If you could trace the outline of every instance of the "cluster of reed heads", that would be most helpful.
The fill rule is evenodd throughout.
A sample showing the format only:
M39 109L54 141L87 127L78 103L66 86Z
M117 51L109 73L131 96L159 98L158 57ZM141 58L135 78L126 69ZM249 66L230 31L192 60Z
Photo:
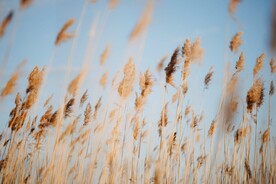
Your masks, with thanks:
M240 73L244 71L245 61L245 55L240 49L242 42L242 31L234 35L229 44L229 48L234 57L239 56L234 66L234 73L227 70L218 111L212 122L205 122L203 110L199 115L192 105L187 103L187 95L190 91L189 84L190 65L195 64L202 60L203 49L199 38L194 41L186 39L182 45L176 48L168 60L166 56L157 64L156 71L146 70L137 77L137 69L133 58L130 58L123 68L122 72L118 72L109 83L107 71L101 76L98 88L111 84L110 94L118 94L118 103L113 103L112 99L106 100L100 96L93 105L91 99L94 95L88 90L83 90L82 82L88 72L82 70L68 85L67 91L60 104L53 104L51 95L43 104L44 113L39 114L36 110L40 95L48 72L47 67L42 68L35 67L28 76L28 84L24 94L16 93L14 108L10 112L8 122L0 137L0 178L2 183L153 183L276 183L276 146L270 137L270 130L272 122L270 104L274 94L274 84L272 79L266 88L264 79L258 75L265 63L265 53L261 54L256 60L256 64L252 71L253 79L252 85L245 95L239 94ZM169 101L163 100L163 105L160 109L160 116L159 121L153 123L145 110L149 98L154 96L154 92L173 99ZM149 23L152 9L151 5L146 10L130 35L130 40L135 39L145 30ZM74 24L75 20L71 19L66 22L58 33L54 45L59 47L66 41L75 37L75 33L69 33L70 26ZM15 91L20 72L18 68L3 87L1 93L1 102L9 95L13 95ZM258 110L264 106L264 98L268 98L267 109L268 119L267 123L261 124L258 115ZM211 84L214 70L211 66L209 71L202 80L204 86L203 93L213 86ZM0 37L4 36L5 30L13 16L12 10L2 22L0 28ZM100 64L104 65L111 49L107 47L103 52L100 59ZM276 71L276 65L273 57L269 63L272 77ZM231 0L228 12L233 13L239 1ZM31 5L31 1L21 0L21 7L25 8ZM112 0L109 4L110 8L114 8L119 1ZM238 110L243 115L239 120L235 119ZM177 72L181 72L179 82L175 81ZM159 83L161 84L158 91L151 90ZM168 93L168 88L174 90L175 94ZM174 116L170 115L167 111L173 111ZM260 127L265 127L264 132L260 131ZM135 90L135 86L139 86L139 91ZM159 73L159 78L153 75Z

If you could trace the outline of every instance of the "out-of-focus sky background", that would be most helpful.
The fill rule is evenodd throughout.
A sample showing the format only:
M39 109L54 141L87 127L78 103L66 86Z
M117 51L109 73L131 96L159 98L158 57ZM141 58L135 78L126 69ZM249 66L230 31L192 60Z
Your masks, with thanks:
M145 71L149 67L157 80L160 76L164 81L164 72L161 76L156 72L156 65L164 55L168 55L167 64L172 53L177 46L182 46L186 38L190 38L193 42L199 36L204 52L201 64L192 64L189 79L189 91L185 103L193 106L197 114L204 110L205 117L204 121L209 125L219 108L219 104L223 82L223 77L227 62L231 62L231 70L234 71L234 67L241 51L245 53L245 69L241 75L241 97L245 97L247 91L252 84L253 70L257 57L264 52L265 56L264 66L259 75L263 77L265 84L265 104L260 110L260 117L262 125L261 130L266 129L267 115L267 100L270 80L276 77L270 75L269 62L272 56L269 47L273 0L243 0L238 6L234 15L237 21L230 17L228 11L229 0L214 0L210 1L190 0L171 1L167 0L155 0L150 24L147 30L136 40L129 42L129 36L147 5L147 0L121 0L116 8L108 9L108 0L98 0L94 3L82 0L36 0L26 10L19 9L19 0L0 0L0 21L4 18L10 10L14 10L15 14L11 23L8 27L5 35L0 41L0 59L1 65L6 55L8 61L3 71L0 83L1 89L18 64L25 59L29 62L21 69L22 75L19 81L17 89L23 94L27 84L27 76L34 66L47 66L50 70L46 85L42 93L42 100L54 93L54 102L58 101L63 89L79 72L85 59L90 63L90 72L86 80L82 91L87 88L93 96L93 105L101 95L109 96L109 86L105 89L100 88L98 82L102 74L107 71L109 72L109 85L114 75L128 60L129 56L132 56L139 72ZM145 109L150 121L157 122L161 113L163 87L156 83ZM63 24L71 18L75 18L76 22L69 30L73 32L82 21L75 38L57 47L54 44L56 36ZM2 101L0 111L1 121L0 128L2 129L6 126L9 112L14 106L13 101L15 93ZM242 31L243 44L235 55L229 51L229 42L237 31ZM212 65L214 69L214 75L208 90L204 90L204 77ZM100 56L107 45L110 45L110 54L104 66L99 66ZM72 58L72 68L69 77L66 81L65 74L68 69L68 57ZM276 119L275 102L274 96L271 103L271 118ZM176 92L169 86L168 93L172 95ZM274 122L272 124L272 135L276 134ZM174 113L174 109L169 109L170 113ZM182 71L180 66L178 72ZM238 114L242 113L240 108ZM53 58L51 64L48 63Z

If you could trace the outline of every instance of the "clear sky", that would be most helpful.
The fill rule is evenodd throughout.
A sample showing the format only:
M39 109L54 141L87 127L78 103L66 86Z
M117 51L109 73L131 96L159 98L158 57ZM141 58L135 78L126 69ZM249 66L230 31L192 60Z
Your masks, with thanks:
M234 65L238 58L240 51L244 51L245 57L245 69L241 75L241 88L243 98L252 83L253 69L257 58L262 52L266 54L264 67L260 74L264 78L266 90L265 94L268 98L269 81L276 76L270 76L269 62L272 56L269 48L271 19L273 0L243 0L238 6L235 15L239 23L230 18L228 12L228 0L177 0L173 1L165 0L155 0L154 9L150 25L145 33L136 41L132 42L128 41L129 36L147 4L147 0L121 0L116 9L108 9L106 0L99 0L95 3L81 0L36 0L29 8L19 11L19 0L0 0L0 20L2 20L11 9L15 11L14 19L7 29L6 34L0 41L0 58L2 63L5 55L9 49L8 43L12 40L11 49L7 58L8 62L4 70L0 83L1 89L20 61L27 59L27 64L22 70L22 77L19 81L19 89L22 93L26 85L27 75L35 65L42 66L47 65L51 68L46 87L43 91L42 95L45 100L50 94L55 94L54 99L59 100L64 80L68 58L71 54L73 70L70 74L70 79L77 75L85 59L90 61L90 74L86 79L84 88L88 88L94 96L93 103L108 90L99 89L96 84L104 72L109 71L111 78L127 61L129 56L133 56L139 72L144 71L149 67L157 79L158 75L155 70L157 64L164 55L171 56L175 48L182 45L187 37L193 41L200 36L204 52L202 64L192 65L189 79L190 89L186 102L194 105L198 114L201 108L205 110L205 120L209 125L218 109L226 62L231 62L231 68L234 72ZM82 23L75 39L67 42L56 48L54 44L57 33L65 22L71 18L75 18L76 22L70 30L75 30L81 19ZM156 84L145 111L149 114L153 121L158 120L162 103L161 91L160 87ZM0 113L2 120L0 127L3 128L8 118L8 114L13 105L14 94L5 99L2 103ZM238 31L242 31L243 44L236 55L229 52L229 42L233 35ZM211 65L214 67L214 76L208 90L203 92L203 80ZM99 57L107 44L111 44L110 55L105 66L99 67ZM259 110L263 121L267 122L267 98L265 98L265 105ZM275 98L273 96L271 106L272 119L276 119ZM53 63L49 66L49 60L54 55ZM75 40L76 47L72 50L72 44ZM173 94L174 90L170 88L168 94ZM274 124L271 129L276 129ZM93 35L90 39L88 34ZM272 131L275 136L276 131ZM166 64L170 61L167 59ZM266 129L265 125L262 130Z

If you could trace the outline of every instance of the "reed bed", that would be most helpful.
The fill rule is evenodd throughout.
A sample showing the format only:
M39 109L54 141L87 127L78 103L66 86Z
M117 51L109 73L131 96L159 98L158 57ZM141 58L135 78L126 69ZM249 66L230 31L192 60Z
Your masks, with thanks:
M98 96L91 91L89 87L83 85L83 81L87 75L87 68L83 69L69 82L65 81L66 91L60 98L60 102L53 101L53 95L49 95L42 103L38 103L41 91L48 73L46 68L34 67L27 77L25 91L21 93L17 92L17 82L19 78L23 78L19 68L13 73L0 92L1 104L8 95L15 95L14 106L9 115L9 121L0 136L0 177L1 183L276 183L276 145L270 135L274 122L271 116L271 102L274 97L274 83L272 79L276 71L276 65L273 57L268 63L264 53L257 57L255 67L251 70L252 81L246 80L252 86L242 95L240 88L242 77L241 73L246 69L246 56L241 49L243 32L238 31L228 42L228 48L236 61L228 65L235 70L215 71L212 65L201 82L203 98L209 98L207 91L213 87L212 80L216 73L224 73L225 77L218 109L212 122L206 122L203 108L198 110L191 104L187 103L189 99L187 94L192 93L194 89L190 88L190 67L202 62L203 50L200 38L182 40L182 46L176 45L174 51L167 56L162 57L154 69L149 68L144 71L139 71L135 58L130 57L114 77L108 71L104 71L93 84L94 89L108 90L109 96ZM130 44L141 37L147 30L155 4L151 3L147 7L130 34L129 38ZM76 20L72 18L62 25L53 44L55 48L60 47L78 36L71 28ZM161 93L164 99L159 99L163 105L155 108L160 112L158 121L152 121L148 108L155 93ZM99 60L99 68L104 68L108 61L112 47L108 44L101 54ZM0 26L0 37L4 36L6 29L13 17L13 10L4 19ZM267 122L263 123L259 116L260 110L264 105L268 105L267 112ZM231 0L229 6L229 15L233 16L240 0ZM264 65L268 65L272 77L268 79L263 78L260 73ZM32 0L21 0L20 8L25 9L32 5ZM107 6L113 10L118 4L119 0L111 0ZM36 105L41 105L42 112L36 110ZM152 89L159 86L158 91ZM174 91L173 95L167 91ZM237 116L238 111L241 116Z

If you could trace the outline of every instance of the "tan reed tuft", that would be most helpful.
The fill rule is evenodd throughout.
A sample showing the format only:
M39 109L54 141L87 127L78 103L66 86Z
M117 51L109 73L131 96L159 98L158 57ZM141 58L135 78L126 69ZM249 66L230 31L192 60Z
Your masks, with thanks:
M30 109L33 104L34 104L36 100L38 95L38 91L42 83L44 72L44 68L40 71L38 67L35 67L31 73L30 74L28 78L28 86L26 90L27 96L27 98L23 106L24 108L29 109Z
M216 129L216 122L214 121L213 120L208 131L208 137L211 137L214 133Z
M88 97L88 88L83 94L80 99L80 106L81 108L87 99Z
M228 9L230 15L233 15L236 10L237 6L241 1L242 0L230 0L229 4Z
M124 77L122 81L120 83L118 88L118 92L120 96L125 98L130 96L132 92L133 88L133 86L135 79L136 72L135 63L134 65L133 61L131 57L126 65L125 64L124 71Z
M262 105L264 96L264 90L263 81L260 79L256 79L258 80L255 80L252 86L248 92L247 95L246 99L247 105L247 110L251 113L255 104L258 109L261 105Z
M100 64L103 65L106 61L110 53L110 45L107 45L102 53L100 57Z
M264 143L269 142L270 138L270 128L267 128L262 135L262 143Z
M64 110L64 118L70 117L72 112L73 112L72 106L73 106L75 102L75 98L71 98L71 99L66 102L68 103L65 103Z
M235 34L232 39L230 43L230 46L229 47L232 52L237 52L239 48L242 44L242 38L241 40L242 32L239 32Z
M119 0L109 0L108 8L109 7L111 9L115 8L118 4L119 2Z
M77 75L70 83L68 87L68 90L69 94L74 95L75 95L79 87L79 84L83 76L83 73L81 73Z
M93 117L95 120L97 117L98 112L101 106L102 98L103 97L100 97L97 102L94 108L94 112Z
M204 79L205 90L206 89L208 89L210 81L211 81L214 71L213 72L213 67L211 66L208 73L206 75Z
M73 35L75 34L66 32L69 27L72 26L72 25L75 21L75 19L71 19L67 21L63 26L59 32L57 36L55 41L55 45L57 46L61 43L66 41L71 38L75 36Z
M150 23L151 19L151 15L153 11L153 4L151 0L147 5L146 8L143 13L138 22L132 31L130 35L129 40L131 41L135 39L144 31L145 31Z
M165 69L166 75L166 83L167 83L173 86L174 88L175 86L175 85L173 81L173 75L175 72L177 68L178 60L179 48L177 47L174 52L169 63Z
M92 120L92 110L91 105L92 104L88 103L85 109L84 116L84 121L83 126L85 126L89 124Z
M276 66L274 58L271 58L269 65L270 63L270 69L272 74L276 72Z
M269 95L272 96L273 96L274 92L274 85L273 81L270 82L270 86Z
M15 71L12 75L10 79L7 82L5 86L2 90L1 92L1 96L4 97L11 94L15 89L17 81L19 77L19 72L17 71Z
M256 62L255 66L253 70L253 76L255 77L261 69L262 69L265 55L263 52L257 59Z
M203 57L203 48L201 46L201 42L200 38L196 38L195 42L191 45L191 61L201 61Z
M244 59L245 61L244 54L242 51L239 57L239 60L237 61L235 66L236 72L238 72L244 69L244 61L245 63Z
M164 62L166 61L167 57L167 55L166 55L163 57L162 58L159 62L156 68L157 71L160 72L163 70L164 66Z
M1 23L0 26L0 38L4 36L5 32L5 31L7 27L10 23L13 17L13 11L11 10Z
M108 76L108 72L106 72L101 76L100 80L100 84L104 89L106 87Z
M28 7L29 5L30 7L30 3L31 4L33 0L20 0L20 8L22 8L23 9Z

